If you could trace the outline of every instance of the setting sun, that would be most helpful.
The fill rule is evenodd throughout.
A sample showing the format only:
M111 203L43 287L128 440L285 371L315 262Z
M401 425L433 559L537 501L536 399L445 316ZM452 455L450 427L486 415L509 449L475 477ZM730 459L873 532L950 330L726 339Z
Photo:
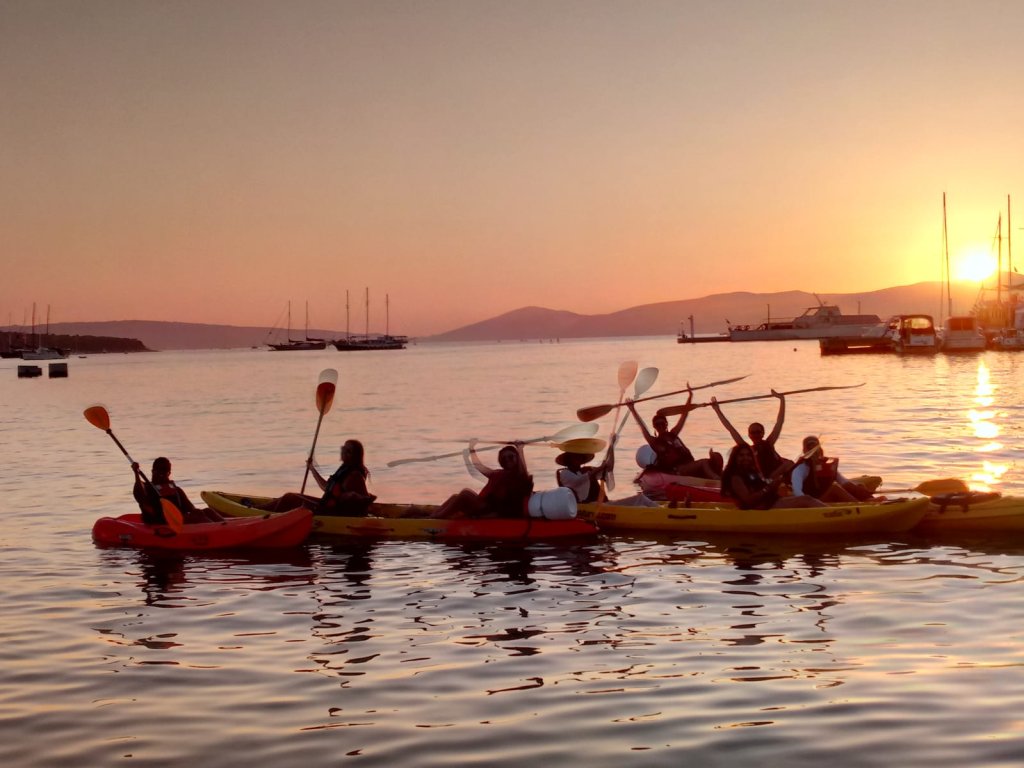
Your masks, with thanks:
M954 279L980 282L991 276L997 270L997 260L990 250L982 246L970 246L959 253L953 268Z

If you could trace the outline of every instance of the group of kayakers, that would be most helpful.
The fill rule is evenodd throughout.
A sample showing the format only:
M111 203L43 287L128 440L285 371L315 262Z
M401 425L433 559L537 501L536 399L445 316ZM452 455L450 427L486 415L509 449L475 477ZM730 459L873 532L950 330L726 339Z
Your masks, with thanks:
M776 448L785 417L785 397L772 390L780 405L774 427L767 435L764 425L755 421L748 426L747 441L725 417L716 398L711 398L711 407L735 442L726 461L713 449L707 458L697 459L679 436L690 412L695 409L692 390L677 422L670 429L666 415L655 414L649 430L630 399L625 401L645 440L651 458L637 479L642 493L614 504L653 505L674 485L684 487L695 478L720 482L720 494L744 509L760 509L823 506L830 501L862 501L871 497L871 491L839 474L836 459L826 457L818 436L804 437L801 455L795 462L781 457ZM467 459L487 481L479 492L466 488L447 498L432 514L439 518L471 517L478 518L523 517L534 488L521 442L506 445L498 451L498 468L487 467L479 458L476 439L469 444ZM289 492L261 506L268 511L281 511L305 505L321 515L366 516L376 496L368 492L364 447L359 440L349 439L341 446L341 464L328 478L321 474L309 458L306 465L322 491L321 497ZM167 499L182 512L185 523L222 519L216 511L197 509L171 478L171 462L162 456L152 463L152 480L145 479L136 463L131 464L136 478L133 493L146 522L163 524L162 500ZM571 490L579 503L604 499L604 479L612 468L612 453L596 466L590 465L596 455L563 451L557 458L556 484Z

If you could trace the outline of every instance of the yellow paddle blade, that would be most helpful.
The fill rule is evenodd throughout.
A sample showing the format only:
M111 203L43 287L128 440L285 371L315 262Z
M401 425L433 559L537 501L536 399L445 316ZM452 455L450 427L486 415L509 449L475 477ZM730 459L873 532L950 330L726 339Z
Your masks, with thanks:
M184 521L182 513L175 504L168 499L161 499L161 503L163 514L168 526L176 533L181 533L184 528Z
M103 405L94 405L84 410L84 415L87 421L94 426L105 431L110 429L110 421L108 412Z
M947 478L921 482L915 489L919 493L929 496L951 493L964 493L969 491L969 488L965 482L956 478Z
M603 438L577 438L558 443L552 443L552 445L567 453L595 454L602 450L606 447L607 443Z

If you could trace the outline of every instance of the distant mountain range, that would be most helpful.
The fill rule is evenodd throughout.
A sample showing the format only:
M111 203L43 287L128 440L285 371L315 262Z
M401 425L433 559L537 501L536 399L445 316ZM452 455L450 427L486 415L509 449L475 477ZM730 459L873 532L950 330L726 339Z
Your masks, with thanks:
M818 303L814 294L801 291L772 293L735 292L638 306L607 314L589 315L537 307L526 307L437 335L421 338L420 342L472 341L674 335L683 327L689 333L689 315L694 317L694 331L699 334L725 331L727 324L756 325L770 317L777 319L796 316ZM138 339L149 349L162 350L242 348L264 346L274 329L270 328L153 321L107 321L51 324L51 333L105 336ZM923 312L937 317L940 312L941 283L925 282L861 293L834 293L818 295L822 302L838 305L845 314L877 314L883 319L894 314ZM954 284L952 289L954 309L959 314L966 314L974 304L978 291L976 284ZM309 337L330 339L344 337L344 332L310 328Z

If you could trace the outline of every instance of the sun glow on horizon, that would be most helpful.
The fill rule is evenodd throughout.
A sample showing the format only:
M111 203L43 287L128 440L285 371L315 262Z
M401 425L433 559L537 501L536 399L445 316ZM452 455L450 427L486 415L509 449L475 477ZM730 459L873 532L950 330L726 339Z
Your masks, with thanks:
M965 248L959 252L952 267L952 272L955 279L968 281L981 282L994 274L997 268L997 259L987 247L977 245L973 245Z

